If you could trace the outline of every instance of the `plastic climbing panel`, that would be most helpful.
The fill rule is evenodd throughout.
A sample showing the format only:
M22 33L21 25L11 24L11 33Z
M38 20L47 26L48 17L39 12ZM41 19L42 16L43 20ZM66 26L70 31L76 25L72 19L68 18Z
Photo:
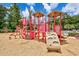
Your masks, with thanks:
M48 50L55 50L60 51L61 49L60 42L58 37L56 33L54 32L46 32L46 42Z

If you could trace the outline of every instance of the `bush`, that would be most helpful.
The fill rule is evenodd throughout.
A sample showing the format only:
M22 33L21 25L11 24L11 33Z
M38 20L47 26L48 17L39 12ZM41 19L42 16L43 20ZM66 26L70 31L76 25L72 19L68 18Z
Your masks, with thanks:
M79 33L74 32L72 33L67 34L70 36L74 36L79 35Z
M72 24L67 24L63 27L66 29L70 30L75 28L76 27Z

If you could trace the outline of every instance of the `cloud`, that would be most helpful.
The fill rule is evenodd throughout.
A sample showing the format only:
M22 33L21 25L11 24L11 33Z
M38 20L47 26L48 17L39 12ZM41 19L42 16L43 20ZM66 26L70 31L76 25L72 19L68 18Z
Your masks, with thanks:
M31 10L33 11L31 12L35 12L35 10L33 6L36 4L34 3L27 3L27 5L29 5Z
M35 3L27 3L27 5L33 6Z
M55 9L58 5L58 3L52 3L50 4L51 8L51 9Z
M5 3L1 3L0 5L2 5L8 9L10 9L10 8L12 5L13 4Z
M26 9L22 11L23 18L24 17L28 17L29 16L29 12L26 6Z
M46 4L48 3L43 3L44 9L46 9L46 11L48 14L50 10L51 12L51 8L50 5Z
M43 3L44 8L45 8L47 13L48 13L52 10L56 8L58 5L58 3L51 3L50 5L46 3Z
M8 9L10 9L11 6L4 6Z
M30 6L31 9L34 14L35 10L33 6Z
M26 6L26 9L22 11L22 12L23 17L27 17L25 18L30 19L28 18L29 14L29 11ZM34 6L33 8L34 3L27 3L28 6L29 4L31 11L32 9L33 14L35 11ZM32 18L33 18L33 17L32 16Z
M62 8L62 12L65 12L72 16L75 15L79 14L79 4L77 3L70 3L68 4L64 7Z

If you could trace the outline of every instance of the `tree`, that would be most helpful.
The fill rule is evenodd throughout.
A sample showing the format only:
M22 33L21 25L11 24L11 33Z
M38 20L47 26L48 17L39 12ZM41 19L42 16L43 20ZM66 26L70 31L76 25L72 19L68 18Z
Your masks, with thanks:
M79 29L79 15L77 15L71 16L67 14L65 14L63 18L63 23L62 21L64 28L65 29Z
M72 21L75 27L75 29L79 29L79 15L76 15L72 17L73 19L73 21Z
M70 25L73 24L73 22L72 24L73 20L71 16L65 13L62 21L63 29L73 29L71 28L75 26L73 25L74 26Z
M64 27L65 29L70 30L74 29L76 27L72 24L66 24Z
M3 5L0 5L0 29L3 29L4 25L5 27L5 22L4 17L6 16L7 10Z
M16 25L20 22L21 17L20 12L20 10L16 3L14 3L10 8L9 12L10 12L8 19L9 19L9 29L11 29L15 30Z

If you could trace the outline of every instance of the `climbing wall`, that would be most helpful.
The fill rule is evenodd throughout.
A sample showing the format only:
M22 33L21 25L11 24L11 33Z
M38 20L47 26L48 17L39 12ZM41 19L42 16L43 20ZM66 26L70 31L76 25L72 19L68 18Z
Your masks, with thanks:
M54 32L46 32L46 42L48 50L59 50L57 51L61 50L60 43L59 39L56 33Z

